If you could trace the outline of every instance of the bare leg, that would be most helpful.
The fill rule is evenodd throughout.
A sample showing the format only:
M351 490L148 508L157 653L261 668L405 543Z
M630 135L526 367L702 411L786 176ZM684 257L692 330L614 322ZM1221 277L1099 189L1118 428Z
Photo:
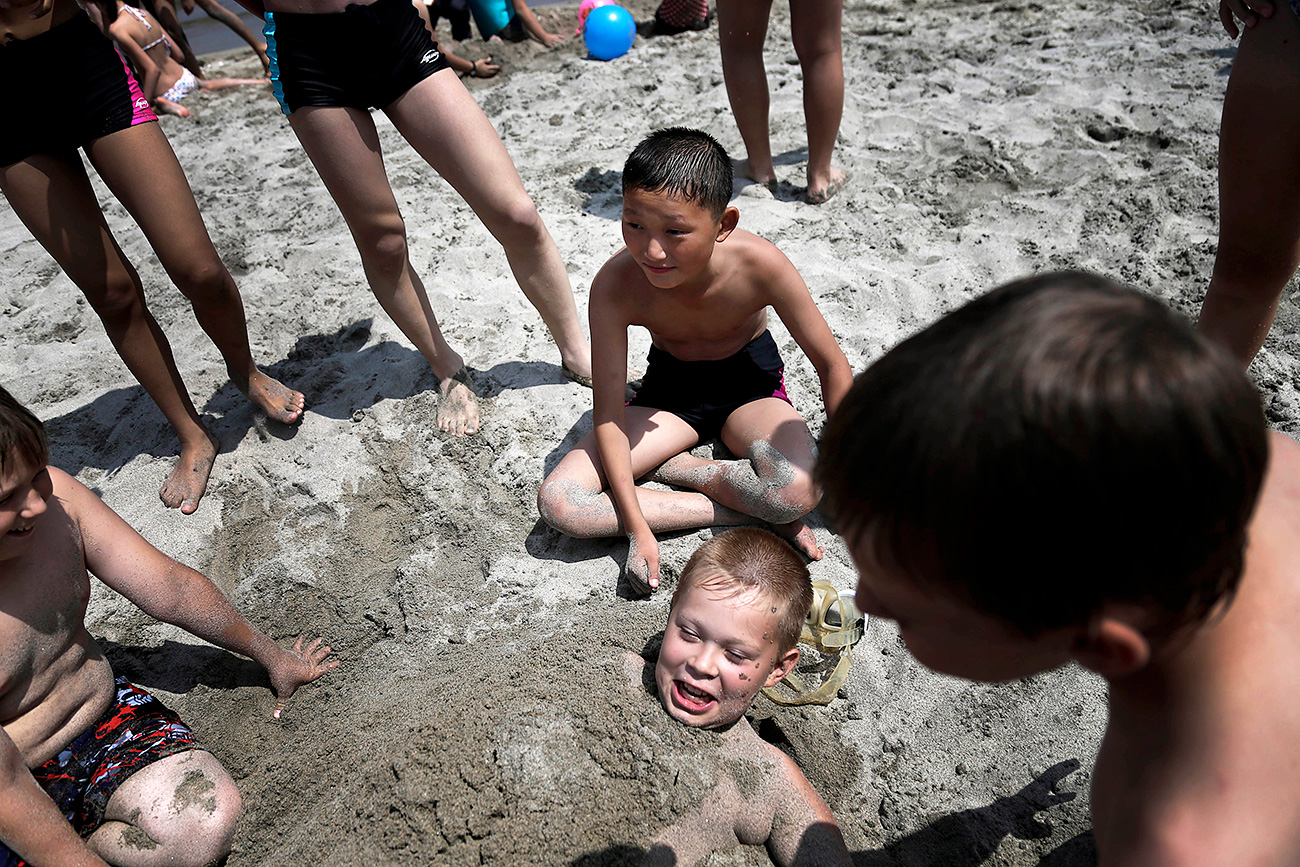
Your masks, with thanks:
M76 151L58 155L38 155L0 170L0 186L17 215L84 294L126 365L161 410L180 438L180 460L159 494L166 505L192 514L204 492L217 447L189 398L165 336L147 308L139 277L112 237Z
M166 865L207 865L216 863L230 852L242 801L234 782L213 755L205 751L193 750L164 758L137 771L120 786L107 803L104 822L87 841L89 848L109 863L129 867L162 867Z
M264 42L255 36L239 17L213 0L196 0L196 4L210 17L223 23L249 44L258 57L265 70L269 71L270 63L266 51L266 46Z
M304 396L260 371L252 358L242 300L233 279L214 248L187 181L170 146L156 123L141 124L96 140L86 147L86 153L106 184L139 225L171 279L191 303L198 323L220 351L232 382L274 421L289 424L300 420L304 405Z
M722 431L722 439L733 453L747 455L744 460L722 461L701 459L685 453L677 455L653 471L650 477L666 483L699 491L723 506L770 523L812 559L821 559L822 552L811 531L800 519L818 505L821 496L813 481L814 444L803 419L791 405L775 397L749 403L732 413Z
M503 247L513 274L525 295L541 315L559 349L565 371L582 378L591 376L590 349L583 332L566 270L557 247L522 184L515 167L494 128L453 71L446 68L417 84L385 109L396 127L418 153L461 195Z
M1243 33L1228 85L1222 117L1220 145L1220 232L1217 256L1199 322L1200 331L1224 344L1247 366L1261 348L1271 326L1282 290L1300 263L1300 50L1300 25L1287 2L1277 2L1271 19L1262 19Z
M624 532L612 500L605 491L607 487L593 434L588 434L562 460L542 484L538 499L540 514L547 523L568 535L580 538L617 536ZM665 411L629 405L626 410L626 424L631 450L632 472L639 477L669 458L693 446L699 440L696 432L678 417ZM692 492L667 492L637 487L637 497L647 522L653 531L671 531L709 526L748 523L751 518L720 505L704 494Z
M831 161L843 111L844 85L841 26L843 0L791 0L792 41L803 73L803 99L809 151L807 198L810 203L821 204L831 197L845 182L846 176L842 169L832 166Z
M260 85L264 86L268 84L268 79L222 78L224 79L204 79L199 81L199 88L208 91L214 91L241 86Z
M747 152L747 158L736 163L736 174L766 184L775 181L768 127L769 93L763 58L763 47L767 31L771 0L718 0L717 7L722 68L730 105Z
M404 222L386 175L376 129L368 112L350 108L303 107L290 114L290 124L341 211L356 242L370 288L384 309L425 358L439 381L442 397L438 409L438 428L458 436L476 433L479 425L479 409L463 373L464 361L447 343L439 327L423 285L409 260Z

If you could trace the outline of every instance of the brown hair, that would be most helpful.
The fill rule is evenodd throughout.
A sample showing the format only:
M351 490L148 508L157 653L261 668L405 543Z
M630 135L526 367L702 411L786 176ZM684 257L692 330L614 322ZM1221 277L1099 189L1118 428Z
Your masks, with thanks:
M43 424L39 419L19 403L4 389L0 386L0 472L4 471L11 457L16 454L39 468L48 464L48 448Z
M746 527L720 533L699 547L686 564L672 599L672 607L676 606L682 593L691 586L726 591L726 596L734 596L750 589L757 590L760 597L778 608L777 643L782 654L796 645L813 601L813 594L809 572L803 560L790 544L767 530Z
M1240 578L1248 527L1267 467L1268 442L1261 402L1238 362L1157 299L1094 275L1064 271L1002 286L943 318L891 350L859 376L824 432L817 471L827 507L851 545L868 539L877 563L895 575L942 588L1031 635L1050 628L1086 623L1108 601L1134 602L1162 615L1152 637L1204 619L1233 594Z

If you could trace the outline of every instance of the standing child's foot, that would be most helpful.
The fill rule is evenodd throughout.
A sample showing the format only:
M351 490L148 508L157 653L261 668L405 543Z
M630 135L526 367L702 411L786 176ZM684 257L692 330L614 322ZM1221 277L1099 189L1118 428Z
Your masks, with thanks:
M824 180L810 178L808 187L805 194L806 201L810 204L823 204L839 192L851 178L851 174L837 167L832 166L828 177Z
M772 525L775 532L784 537L803 554L813 560L819 560L823 558L823 550L817 542L813 530L800 520L781 525Z
M305 404L305 398L301 393L287 387L259 370L255 370L241 389L249 399L273 420L285 424L300 422Z
M176 466L160 490L160 498L168 508L179 508L183 514L193 514L205 492L209 477L218 449L218 441L209 433L203 438L188 445L183 442Z
M752 181L766 186L774 191L777 182L774 171L770 168L765 171L756 171L752 166L748 158L732 161L733 171L734 176Z
M462 366L455 374L440 382L440 399L437 411L437 421L439 429L457 436L466 436L476 434L479 428L480 412L470 381L468 369Z

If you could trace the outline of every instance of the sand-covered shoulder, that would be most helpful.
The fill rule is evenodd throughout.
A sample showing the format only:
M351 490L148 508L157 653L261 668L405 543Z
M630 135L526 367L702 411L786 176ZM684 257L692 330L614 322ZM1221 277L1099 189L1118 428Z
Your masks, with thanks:
M287 641L300 632L327 635L344 664L296 697L279 723L257 668L150 619L99 586L89 616L115 666L177 707L240 783L245 809L229 865L634 864L660 830L708 795L719 771L711 738L664 724L653 703L619 683L622 650L638 651L663 627L669 594L634 602L614 594L622 545L563 538L536 519L538 483L590 424L591 394L564 379L544 325L514 283L501 250L459 197L375 114L390 176L408 228L412 255L448 337L486 384L482 434L462 441L442 437L433 422L437 386L424 361L374 303L349 232L267 90L247 88L190 98L195 120L163 119L217 245L243 291L254 351L270 373L307 394L307 414L297 429L260 419L226 378L220 358L122 208L94 181L119 243L135 263L193 397L222 444L208 495L194 517L163 510L155 493L173 464L177 441L161 415L117 357L93 311L7 208L0 208L0 381L48 422L53 461L92 487L160 548L209 574L260 627ZM736 186L742 226L775 242L800 269L855 369L944 312L1000 282L1046 268L1088 268L1134 284L1193 316L1202 300L1215 248L1217 120L1233 52L1209 2L848 2L845 13L846 106L837 159L855 175L846 190L822 208L800 202L805 153L799 76L784 6L776 3L767 52L778 187ZM1074 668L1003 686L972 685L922 671L886 623L874 623L857 649L849 685L829 708L754 710L755 729L793 754L837 813L858 865L1088 865L1088 775L1105 720L1104 684ZM619 170L630 147L654 127L701 126L740 155L719 65L716 27L703 33L647 40L613 63L587 61L580 46L461 46L468 58L490 53L508 62L508 75L467 83L504 140L562 251L582 308L591 277L618 245ZM1300 421L1300 318L1291 292L1255 369L1273 425L1294 434ZM775 321L790 394L819 433L824 420L814 370ZM843 542L814 515L827 556L813 575L850 587L855 577ZM704 532L677 535L662 546L671 584ZM210 75L253 75L252 55L236 52L215 59ZM739 846L710 864L767 864L764 852ZM634 334L634 362L649 342Z

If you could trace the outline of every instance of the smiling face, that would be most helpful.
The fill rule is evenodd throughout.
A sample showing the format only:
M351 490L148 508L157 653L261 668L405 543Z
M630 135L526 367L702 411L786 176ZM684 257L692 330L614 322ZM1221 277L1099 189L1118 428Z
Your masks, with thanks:
M52 495L51 481L47 468L33 463L15 453L10 453L0 474L0 560L12 559L26 552L30 547L38 519L46 510L48 498Z
M910 653L920 662L933 670L971 680L997 682L1025 677L1061 666L1075 658L1072 652L1080 638L1080 628L1051 629L1032 636L998 618L981 611L940 585L915 581L881 566L874 553L871 530L860 535L849 548L860 575L855 594L855 606L872 616L894 620Z
M751 587L731 596L727 590L693 584L680 592L669 618L654 675L661 701L672 718L692 727L717 728L737 721L748 708L761 688L777 684L798 660L798 649L781 652L777 642L779 607Z
M705 208L681 197L632 188L625 191L623 198L622 234L627 248L651 284L658 288L674 288L690 284L707 275L714 245L727 237L735 226L739 215L735 208L728 208L719 219Z

